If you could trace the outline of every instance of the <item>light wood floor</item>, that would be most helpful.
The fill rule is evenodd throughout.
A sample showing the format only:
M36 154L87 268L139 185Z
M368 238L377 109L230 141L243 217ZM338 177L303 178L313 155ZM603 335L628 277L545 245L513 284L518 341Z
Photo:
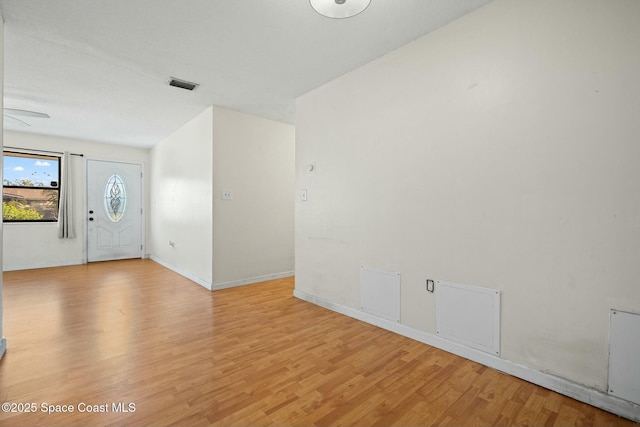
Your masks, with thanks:
M212 293L149 260L133 260L68 267L4 273L4 318L9 350L0 364L0 402L37 404L37 413L0 413L0 425L225 425L323 426L346 425L434 425L621 426L637 424L450 354L293 298L293 279L284 279ZM75 412L47 414L41 412L42 405L73 405ZM109 413L77 412L83 405L108 405ZM113 413L112 403L135 404L135 412Z

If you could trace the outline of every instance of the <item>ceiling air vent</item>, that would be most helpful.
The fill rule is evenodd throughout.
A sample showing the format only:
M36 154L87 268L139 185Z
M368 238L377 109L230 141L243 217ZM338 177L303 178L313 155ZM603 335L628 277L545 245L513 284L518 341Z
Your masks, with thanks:
M184 89L191 91L195 89L198 85L198 84L175 78L171 78L168 85Z

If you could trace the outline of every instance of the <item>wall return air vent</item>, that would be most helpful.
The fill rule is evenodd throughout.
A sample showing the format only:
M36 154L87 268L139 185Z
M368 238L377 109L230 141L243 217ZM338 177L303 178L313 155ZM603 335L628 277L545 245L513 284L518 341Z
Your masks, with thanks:
M191 91L198 87L197 83L190 82L172 77L169 81L169 85L172 86Z

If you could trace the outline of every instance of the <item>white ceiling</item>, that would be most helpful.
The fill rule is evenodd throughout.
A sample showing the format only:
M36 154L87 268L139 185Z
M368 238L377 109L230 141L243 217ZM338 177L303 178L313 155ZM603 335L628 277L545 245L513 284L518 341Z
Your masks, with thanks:
M5 129L143 147L153 146L210 105L217 105L291 124L295 124L295 98L425 34L485 4L491 0L373 0L364 12L350 19L338 20L322 17L311 8L307 0L0 0L5 23L5 80L4 107L45 112L51 119L21 117L30 127L5 119ZM190 92L168 86L170 76L199 83L196 91Z

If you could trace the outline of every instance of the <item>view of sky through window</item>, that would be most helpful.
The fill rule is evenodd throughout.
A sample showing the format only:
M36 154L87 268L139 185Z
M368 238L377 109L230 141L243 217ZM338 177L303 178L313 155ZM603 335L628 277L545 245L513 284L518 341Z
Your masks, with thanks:
M43 186L47 187L51 186L51 182L58 182L58 159L50 159L22 157L15 157L8 155L4 155L4 175L3 177L5 185L19 185L28 179L35 186Z

